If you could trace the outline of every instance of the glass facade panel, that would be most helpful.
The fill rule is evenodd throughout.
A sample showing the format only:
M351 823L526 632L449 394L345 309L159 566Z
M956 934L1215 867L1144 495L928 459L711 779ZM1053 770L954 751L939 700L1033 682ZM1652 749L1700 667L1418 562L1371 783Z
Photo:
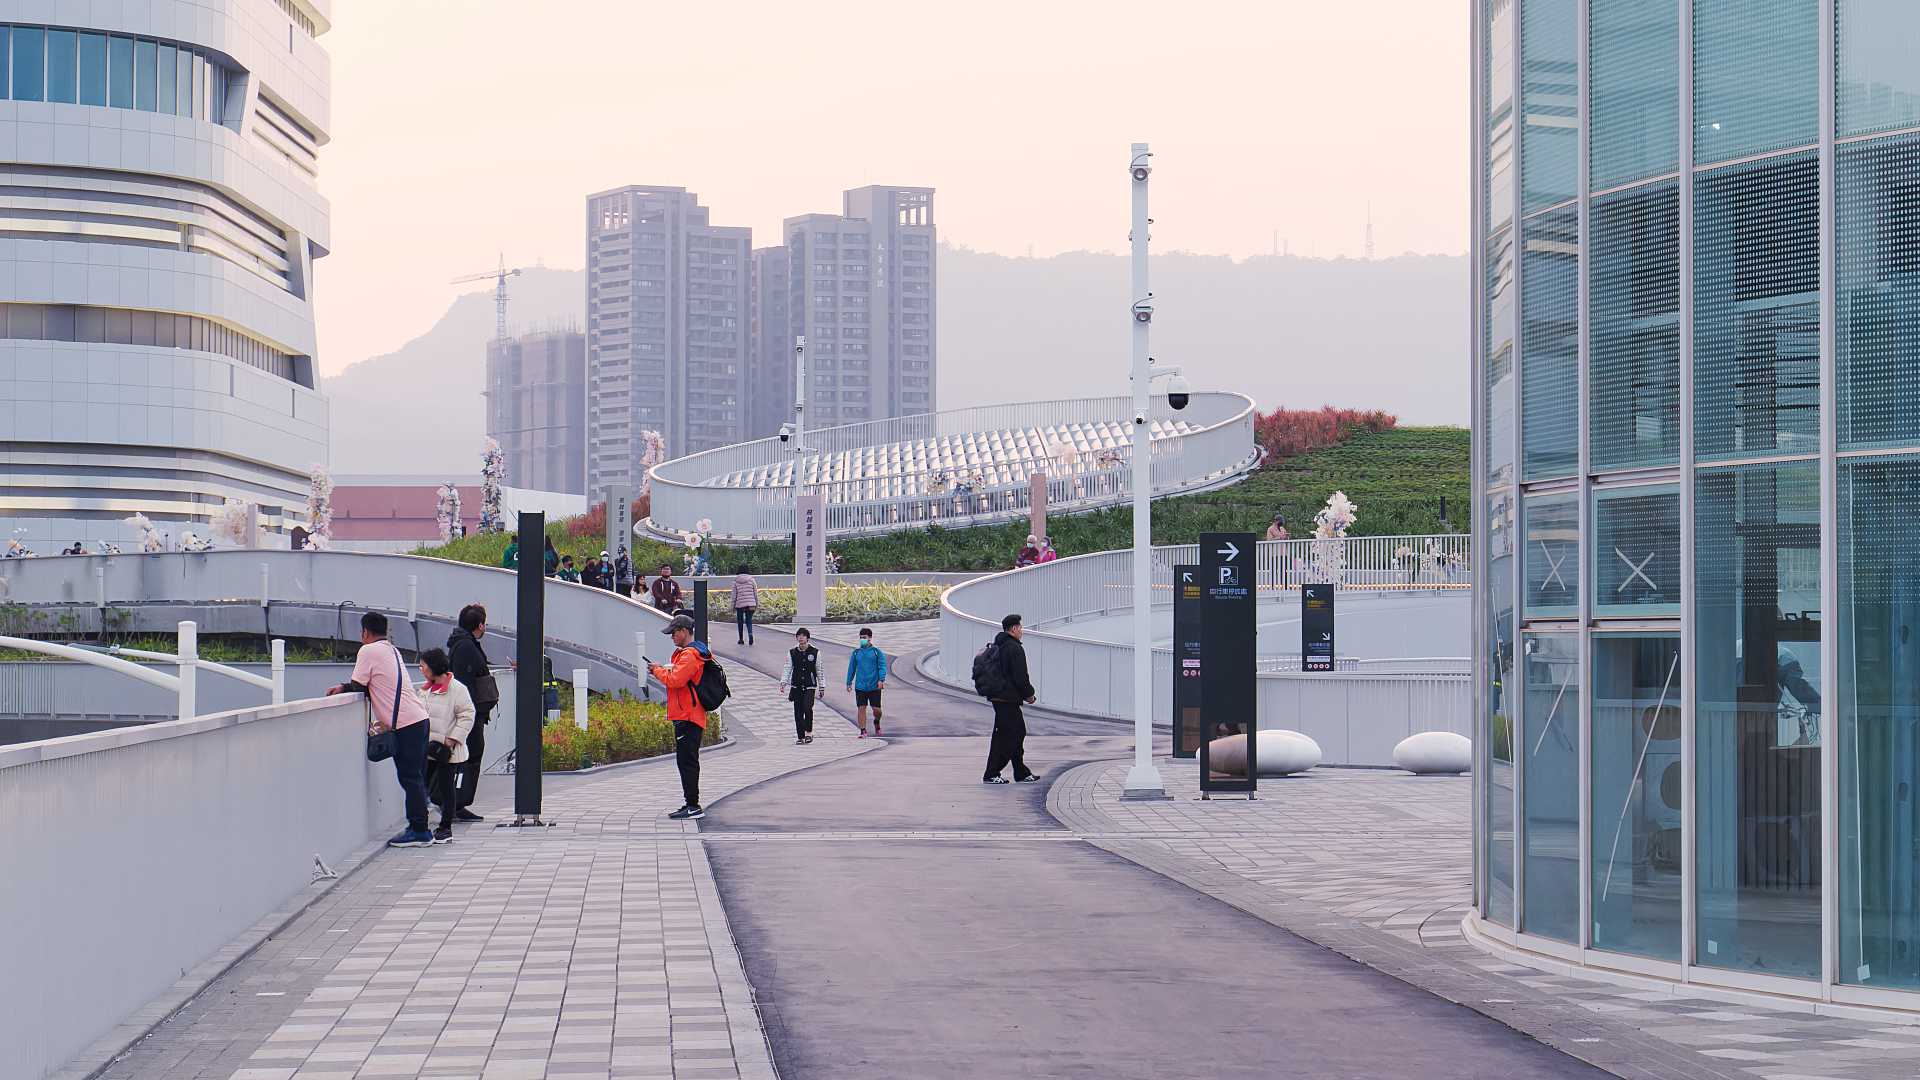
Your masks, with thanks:
M1487 301L1483 370L1486 429L1484 433L1488 480L1490 486L1513 482L1514 458L1513 436L1516 419L1514 352L1515 327L1512 232L1509 228L1489 241L1486 289Z
M1487 871L1483 909L1489 919L1511 928L1514 924L1515 801L1512 710L1509 694L1517 691L1513 678L1515 635L1512 575L1513 541L1516 525L1511 491L1496 492L1487 499L1488 581L1478 592L1488 606L1487 678L1488 736L1481 766L1486 777Z
M1522 104L1521 154L1523 214L1573 199L1576 193L1579 126L1578 99L1577 3L1573 0L1530 0L1521 7Z
M1589 277L1590 453L1594 471L1677 464L1679 447L1679 315L1678 186L1670 181L1593 200L1589 230L1592 263Z
M1531 480L1574 475L1578 467L1579 410L1578 207L1568 206L1526 219L1522 224L1525 241L1522 269L1522 345L1521 349L1523 476Z
M1914 62L1920 54L1920 5L1908 0L1838 0L1838 135L1844 136L1920 125L1920 66Z
M52 102L71 103L76 102L77 36L73 31L49 30L46 35L47 59L47 100Z
M1592 948L1672 961L1680 960L1682 892L1682 694L1679 634L1593 635L1591 749L1591 860L1590 897Z
M1820 668L1819 489L1817 463L1808 461L1701 471L1697 479L1695 571L1697 911L1696 963L1783 976L1818 977L1821 952Z
M1680 614L1680 517L1678 489L1671 485L1625 487L1594 492L1594 593L1592 611L1595 616L1656 617Z
M1579 913L1579 722L1580 710L1579 635L1575 633L1529 634L1525 640L1525 701L1523 738L1524 774L1525 901L1521 930L1570 943L1577 942Z
M25 101L39 101L44 99L45 62L45 33L40 28L12 27L11 40L11 99Z
M77 62L77 97L80 104L103 106L107 104L107 37L101 34L80 34L78 39Z
M176 92L177 82L176 59L177 50L171 46L162 44L157 47L156 81L156 108L158 112L172 115L176 112Z
M1694 161L1700 165L1814 143L1817 138L1819 107L1819 4L1808 0L1694 0Z
M156 111L156 84L157 42L137 39L134 44L133 99L135 109L142 111Z
M1695 288L1695 455L1700 460L1816 452L1818 431L1819 327L1818 183L1816 159L1809 153L1748 163L1701 174L1696 185Z
M1839 695L1835 721L1839 755L1840 980L1895 989L1920 990L1920 808L1920 657L1920 539L1907 520L1920 492L1920 457L1842 460L1838 477L1839 608L1837 684L1849 688Z
M1592 5L1589 33L1589 106L1592 118L1589 167L1591 187L1600 191L1638 179L1674 172L1678 167L1679 41L1678 5L1672 0L1619 0Z
M193 54L183 50L179 54L176 78L176 113L181 116L190 118L196 115L194 90L195 86L194 74L197 60Z
M112 107L133 108L133 96L134 42L131 38L112 37L109 46L109 102Z
M1579 495L1571 493L1527 497L1524 506L1525 547L1523 557L1526 578L1525 616L1529 618L1577 617L1579 612Z
M1920 138L1911 135L1838 146L1837 216L1836 379L1840 450L1920 445Z
M1513 171L1514 131L1514 82L1513 57L1515 4L1506 0L1487 0L1487 77L1484 87L1487 104L1487 163L1486 167L1487 229L1490 234L1512 223L1514 211Z

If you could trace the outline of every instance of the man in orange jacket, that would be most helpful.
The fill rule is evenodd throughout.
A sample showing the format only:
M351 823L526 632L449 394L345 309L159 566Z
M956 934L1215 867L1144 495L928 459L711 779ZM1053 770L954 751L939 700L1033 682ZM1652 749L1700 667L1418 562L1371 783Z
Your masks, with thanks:
M698 785L700 767L699 756L708 717L695 692L693 684L699 681L706 662L705 645L694 640L694 620L685 614L675 616L663 632L671 635L675 650L668 665L652 665L650 673L668 689L667 715L674 728L676 760L683 788L685 805L667 815L675 820L697 819L705 816L700 804Z

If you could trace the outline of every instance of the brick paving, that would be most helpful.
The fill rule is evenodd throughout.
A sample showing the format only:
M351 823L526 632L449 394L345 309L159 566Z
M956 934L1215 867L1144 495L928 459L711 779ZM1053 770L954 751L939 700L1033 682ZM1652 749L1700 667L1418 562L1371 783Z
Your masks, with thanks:
M663 760L551 784L542 809L552 828L464 827L450 846L384 852L333 890L105 1072L109 1080L345 1080L378 1076L514 1080L525 1077L770 1079L776 1074L696 826L663 817L680 802L677 771ZM735 698L725 719L738 744L704 757L701 790L707 804L771 777L876 748L824 712L812 746L793 746L790 709L762 677L734 664ZM505 797L511 785L498 780L483 796Z
M1233 797L1200 802L1194 763L1162 761L1169 801L1127 802L1120 798L1127 763L1097 762L1069 771L1049 791L1048 809L1077 835L1361 962L1501 1020L1564 1052L1627 1078L1766 1078L1770 1080L1877 1080L1920 1076L1920 1029L1889 1018L1817 1015L1806 1007L1771 1007L1737 995L1716 996L1705 988L1623 983L1510 963L1467 942L1460 925L1471 901L1471 781L1465 777L1414 777L1399 772L1319 769L1299 777L1264 781L1256 802Z

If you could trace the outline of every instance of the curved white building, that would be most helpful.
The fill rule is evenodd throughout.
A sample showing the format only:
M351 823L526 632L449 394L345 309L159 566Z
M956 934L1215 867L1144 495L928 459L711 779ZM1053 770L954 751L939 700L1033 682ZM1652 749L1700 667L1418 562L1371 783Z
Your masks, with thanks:
M127 4L55 0L11 7L23 20L0 23L0 539L19 537L47 554L52 544L132 537L123 519L140 511L171 532L200 525L229 497L258 505L267 530L290 525L304 508L312 465L327 461L327 404L316 390L312 263L328 249L328 206L317 190L318 148L328 140L329 58L315 39L329 27L330 0L147 0Z

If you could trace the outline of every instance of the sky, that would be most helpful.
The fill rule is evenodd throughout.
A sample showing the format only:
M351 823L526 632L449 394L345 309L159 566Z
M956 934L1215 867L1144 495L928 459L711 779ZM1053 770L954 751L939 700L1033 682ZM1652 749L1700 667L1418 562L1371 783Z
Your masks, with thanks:
M1130 198L1125 170L1130 142L1152 144L1154 248L1246 257L1282 246L1295 255L1359 257L1370 209L1378 254L1465 252L1469 225L1468 20L1464 5L1428 0L1137 3L1132 0L983 0L943 4L840 0L670 3L636 0L335 0L334 29L320 40L333 57L332 140L322 153L321 188L332 204L332 250L315 268L322 374L394 349L432 325L459 291L450 278L508 265L583 266L585 195L626 184L681 185L699 194L716 224L752 226L758 246L776 242L785 216L839 210L842 189L875 183L935 186L935 218L943 242L1014 255L1125 249Z

